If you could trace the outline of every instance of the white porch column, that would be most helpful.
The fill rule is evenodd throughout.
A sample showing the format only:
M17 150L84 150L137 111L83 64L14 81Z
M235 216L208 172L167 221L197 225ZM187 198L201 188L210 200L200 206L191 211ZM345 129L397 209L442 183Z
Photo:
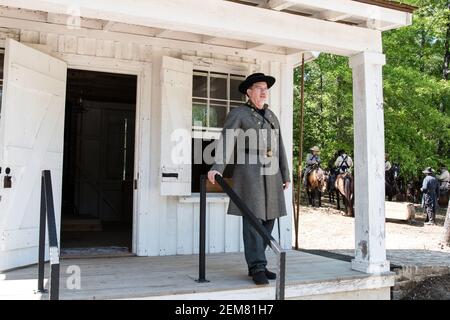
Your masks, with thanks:
M384 133L383 86L382 75L382 67L385 63L385 57L382 53L362 52L350 58L350 66L353 70L354 133L355 181L355 258L352 262L353 269L367 273L379 273L389 271L389 263L386 259L385 238L385 204Z

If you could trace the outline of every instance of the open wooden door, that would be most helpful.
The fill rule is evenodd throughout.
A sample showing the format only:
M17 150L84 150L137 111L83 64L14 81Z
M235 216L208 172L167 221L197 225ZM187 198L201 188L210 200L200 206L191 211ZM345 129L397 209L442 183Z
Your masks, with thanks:
M0 123L0 165L1 169L0 184L0 271L38 262L38 228L39 224L41 173L43 169L51 170L56 220L58 229L60 224L64 123L65 98L67 69L66 63L8 38L5 45L4 86ZM4 180L6 168L10 168L11 185L5 189Z

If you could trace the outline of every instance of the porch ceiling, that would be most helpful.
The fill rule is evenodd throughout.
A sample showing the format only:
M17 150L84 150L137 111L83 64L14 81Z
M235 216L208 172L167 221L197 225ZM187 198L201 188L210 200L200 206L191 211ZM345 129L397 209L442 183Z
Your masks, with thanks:
M301 53L305 53L305 61L309 61L315 59L319 53L304 50L287 46L277 46L273 45L233 39L217 36L211 36L203 34L171 30L162 28L150 27L101 19L97 19L80 17L80 27L90 30L96 30L115 33L135 35L164 40L164 39L218 46L263 53L268 53L274 55L292 55ZM0 28L1 26L1 17L39 22L54 25L64 26L65 27L70 16L66 14L62 14L33 10L9 7L0 5Z
M342 23L372 29L383 31L397 28L411 24L412 14L416 7L398 3L393 1L381 0L335 0L331 1L327 0L224 0L228 1L262 8L315 18L316 19Z
M260 8L222 0L210 0L206 1L186 0L157 1L153 0L136 0L131 7L126 1L88 0L79 0L74 8L72 0L0 0L0 5L47 13L50 20L56 21L68 13L77 14L84 18L99 21L103 30L120 32L124 29L133 30L129 25L134 25L149 37L174 39L199 43L222 45L246 50L263 51L284 55L288 55L302 51L318 51L350 56L362 51L382 52L380 32L377 28L370 28L355 16L352 18L357 26L346 23L336 23L342 16L336 17L336 11L324 6L340 2L336 10L343 10L345 14L350 14L348 10L358 9L352 5L348 7L349 3L362 5L361 9L370 10L369 5L347 0L326 1L322 0L289 0L290 12L265 8L262 1L258 1ZM408 24L408 13L380 7L381 16L393 20L399 26ZM297 10L311 7L310 16ZM278 0L265 3L274 5ZM371 20L376 26L378 20ZM247 0L247 4L257 0ZM316 4L321 2L321 8ZM67 16L61 19L67 21ZM383 24L380 28L387 28Z

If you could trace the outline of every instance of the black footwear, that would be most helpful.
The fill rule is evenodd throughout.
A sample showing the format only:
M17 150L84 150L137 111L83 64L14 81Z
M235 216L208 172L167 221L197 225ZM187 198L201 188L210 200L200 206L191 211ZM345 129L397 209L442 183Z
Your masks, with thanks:
M275 280L277 276L276 277L276 273L272 272L267 269L265 269L265 274L267 278L267 279L271 280Z
M256 285L264 285L269 284L269 282L264 271L260 271L255 273L252 275L253 280Z
M265 272L264 270L267 279L270 280L275 280L276 278L276 273L272 272L267 269L265 269ZM252 276L252 275L249 270L248 275L248 276Z

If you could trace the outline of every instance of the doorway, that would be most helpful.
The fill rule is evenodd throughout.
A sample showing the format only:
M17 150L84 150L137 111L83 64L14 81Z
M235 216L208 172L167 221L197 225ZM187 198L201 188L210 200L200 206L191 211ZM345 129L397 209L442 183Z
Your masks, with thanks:
M137 76L131 75L68 69L65 117L61 231L61 250L63 255L91 254L95 255L128 253L132 252L135 132L137 84Z

